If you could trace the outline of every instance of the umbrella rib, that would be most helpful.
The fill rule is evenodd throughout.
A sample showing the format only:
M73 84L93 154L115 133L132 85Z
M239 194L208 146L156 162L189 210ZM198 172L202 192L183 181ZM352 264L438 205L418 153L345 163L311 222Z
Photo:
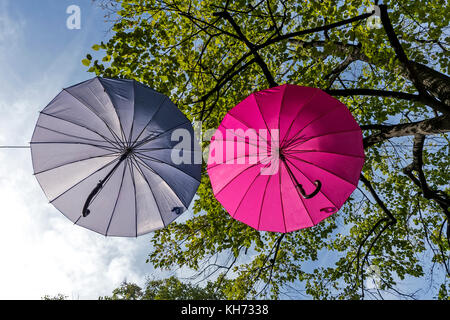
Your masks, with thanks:
M148 126L153 120L156 115L161 109L162 107L168 99L168 98L166 95L158 107L157 111L154 113L148 122L133 142L132 145L133 149L135 147L138 140Z
M66 133L63 132L58 130L52 129L48 127L37 124L36 127L50 131L51 131L55 133L63 135L68 137L75 138L82 140L92 141L95 142L103 142L106 140L100 140L87 138ZM115 146L114 147L117 149ZM107 140L106 142L108 142Z
M186 124L190 124L189 120L179 124L165 131L160 133L155 136L148 137L136 144L131 147L134 149L139 148L139 147L157 139L158 138L163 135L169 133L176 128Z
M135 159L135 164L133 161L133 164L137 169L139 173L142 177L148 186L152 194L152 196L157 206L159 215L164 228L166 225L162 216L161 209L151 186L139 165L138 161L136 160L134 155L131 156ZM172 191L176 196L176 194L170 186L166 183L168 187L172 190ZM180 198L177 195L178 200L184 205ZM152 170L149 171L151 171L155 174L159 176L157 173ZM161 177L160 178L165 182Z
M149 170L158 176L170 189L182 204L186 207L187 209L189 204L185 204L184 202L173 189L167 181L157 172L152 168L149 166L138 157L134 158L137 159L136 163L139 164L139 162L147 169ZM156 202L156 199L155 200Z
M126 141L126 139L122 126L121 120L114 105L110 96L103 85L103 84L98 76L97 79L99 82L110 102L115 114L117 117L117 119L123 140L121 140L119 136L110 127L107 123L106 120L102 119L99 115L97 115L105 124L112 133L114 132L117 136L117 139L122 142L122 141ZM99 103L106 109L106 107L95 94L89 86L88 88ZM125 147L126 143L123 143L124 147Z
M280 169L278 173L279 177L279 181L280 189L279 187L280 193L280 200L282 212L283 220L285 231L286 232L287 232L286 221L285 215L284 213L284 209L282 193L282 182L281 175L281 171Z
M288 166L288 164L284 161L282 161L284 164L286 168L291 181L294 186L295 189L299 198L300 198L302 205L306 212L313 226L315 225L315 224L304 201L303 198L303 197L300 193L297 186L298 181L297 180ZM298 168L295 169L299 170L301 172ZM288 159L285 160L289 161ZM329 201L328 197L327 198Z
M109 157L113 156L118 153L116 152L98 156L94 156L82 159L77 160L62 164L56 166L39 172L35 172L34 175L37 175L51 171L62 167L76 163L94 159L98 158Z
M284 150L284 153L287 155L291 155L307 153L324 153L349 157L361 159L365 159L363 158L365 157L361 156L347 154L343 154L335 152L318 150L305 150L287 149L289 150Z
M42 111L40 113L47 116L52 117L59 120L67 122L73 125L78 126L85 129L98 135L113 146L115 146L114 142L110 139L103 135L87 127L73 122L66 119L61 118L51 114L46 113Z
M236 120L240 122L245 125L248 129L249 129L253 128L241 119L238 118L230 112L226 114L232 117ZM268 144L268 139L266 139L260 135L258 131L255 129L254 129L257 133L260 138ZM221 125L226 129L227 129L222 123Z
M287 88L289 88L288 87L287 83L284 87L284 89L282 95L280 108L278 118L278 127L277 127L280 132L279 131L279 136L278 138L280 141L281 137L281 126L280 121L281 123L281 116L284 103L284 100ZM281 143L282 142L278 141L279 145L278 144L279 149L281 147Z
M319 192L320 193L335 207L338 208L338 207L330 198L323 190L322 188ZM285 160L289 161L292 165L292 166L298 170L303 176L307 178L307 180L311 183L313 183L313 181L306 176L303 172L302 170L301 170L293 163L288 159ZM303 203L303 200L302 201Z
M107 236L113 217L115 213L116 209L120 196L121 191L123 186L123 182L125 177L126 165L124 165L121 182L115 202L108 224L105 232L105 236Z
M251 95L254 97L255 103L258 109L262 119L263 119L263 121L270 136L270 140L272 141L272 136L269 128L262 112L258 103L258 101L256 97L256 94L254 93Z
M340 104L336 103L334 108L330 111L330 109L327 110L327 112L325 112L316 118L315 118L309 122L300 129L283 147L289 146L289 145L293 139L297 138L300 133L301 133L309 126L314 122L335 111L339 110L338 105Z
M331 171L319 166L315 164L305 160L297 157L293 155L291 155L289 156L298 160L313 166L323 171L327 172L336 177L347 183L348 183L353 186L358 186L356 185L355 185L351 182L340 176L335 173L331 172ZM299 171L301 171L300 169Z
M244 139L244 143L258 147L260 146L258 144L259 140L260 139L256 140L256 144L252 143L250 143L250 137L248 143L245 139L247 137L238 135L234 132L237 130L231 129L222 124L220 125L224 128L226 129L224 130L233 130L231 133L236 137ZM263 140L264 143L265 141L267 145L268 143L268 141L259 135L259 133L256 134ZM233 140L230 140L216 139L214 141L231 141ZM231 131L228 131L225 133L229 132ZM256 133L256 130L255 131ZM233 141L234 142L234 139Z
M141 161L145 162L142 158L152 161L164 164L177 170L185 174L185 175L190 177L200 183L201 183L201 181L194 177L190 175L186 172L175 166L162 160L148 156L139 152L135 151L134 153L136 156L136 157L140 158Z
M113 103L111 97L104 86L101 80L97 76L97 78L99 82L110 102L117 117L119 124L123 141L127 141L127 139L124 131L122 125L121 119L118 113L116 108ZM99 103L104 107L106 107L98 98L89 86L88 88L92 93Z
M269 175L267 181L264 191L262 200L261 205L259 212L258 224L257 228L259 231L263 207L264 205L265 197L268 186L269 183L272 177L272 175Z
M33 141L35 142L30 142L30 145L49 144L54 144L73 145L85 145L94 147L115 153L120 153L120 150L111 148L112 147L107 147L93 144L81 142L66 142L48 141Z
M320 91L320 89L316 89L314 93L315 94L312 94L308 101L304 104L303 103L303 107L299 109L295 116L293 118L285 134L282 138L280 145L282 147L286 138L289 134L291 129L294 122L302 111L308 106L319 93Z
M241 205L247 194L253 185L257 178L261 176L259 172L252 181L248 187L246 191L239 202L239 203L233 214L232 213L232 218L234 218L238 211ZM220 193L218 193L214 195L216 196ZM221 189L221 192L224 188L225 189L225 187Z
M319 138L332 135L346 133L360 131L360 129L355 129L357 128L353 129L339 131L326 133L314 136L302 141L301 138L294 139L297 141L291 140L289 142L285 148L290 148L298 146L311 140L317 138Z
M133 94L133 115L129 133L127 141L127 146L130 147L132 143L131 140L132 140L132 136L135 120L135 115L136 93L136 82L133 78L132 80ZM136 233L137 235L137 230Z
M238 143L243 143L248 145L252 145L253 146L258 147L258 145L253 143L250 143L250 138L248 143L246 140L237 142ZM233 142L234 144L234 140L230 140L216 139L212 142ZM233 133L234 135L234 137L243 138L245 139L245 137L239 136ZM224 128L228 130L227 128L223 126Z
M77 225L79 220L81 219L82 215L80 215L74 223L74 225Z
M142 148L134 149L140 151L140 152L144 151L146 152L151 151L168 150L186 150L182 148L169 147L165 147L167 148Z
M135 180L134 175L133 164L132 160L128 159L126 160L130 171L131 177L133 183L134 193L134 202L135 208L134 206L135 214L135 237L137 237L138 233L137 229L138 229L137 225L138 225L137 219L138 221L137 213L138 215L137 204L137 197L136 193L137 193ZM131 164L129 163L130 161L131 163Z
M119 160L119 158L117 158L104 165L100 168L90 174L86 177L81 180L74 185L69 188L53 199L49 202L52 203L60 197L78 185L84 181L89 178L96 173L97 173L102 170L109 166L115 162Z
M247 157L260 155L262 154L257 153L256 154L240 155L242 156L235 157L231 159L229 159L222 163L217 163L213 165L209 165L208 168L208 169L212 169L216 167L221 165L225 165L228 164L229 161L232 161ZM266 154L263 158L258 161L260 162L268 158L269 158L268 154Z
M86 108L90 111L99 119L103 122L108 129L112 135L117 144L118 144L122 147L124 147L121 140L120 139L117 135L111 128L107 122L102 118L90 107L81 100L70 93L70 92L65 89L62 89L65 91L71 96L78 101Z
M216 193L215 192L215 196L216 196L222 192L225 188L239 176L246 171L260 164L261 163L258 163L254 164L245 168L245 169L238 173L229 181Z

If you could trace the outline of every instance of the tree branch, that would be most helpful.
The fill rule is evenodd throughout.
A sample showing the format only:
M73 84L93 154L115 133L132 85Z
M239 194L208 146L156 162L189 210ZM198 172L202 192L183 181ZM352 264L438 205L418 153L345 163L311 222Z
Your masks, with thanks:
M428 94L424 85L420 79L414 67L413 63L411 63L401 45L396 34L392 25L388 14L386 5L380 5L380 15L381 21L385 30L389 41L398 59L401 64L406 70L410 79L418 91L420 96L430 101L435 100L433 97ZM446 114L450 114L450 107L445 105L433 104L429 106L433 106L436 110Z
M450 131L450 116L447 115L438 117L417 122L403 124L399 124L390 126L379 126L381 132L370 136L363 139L364 147L366 149L378 143L394 137L398 137L419 134L423 135L427 135L443 133ZM362 129L368 129L376 127L368 125L368 127L362 126Z
M448 210L450 206L450 200L445 193L434 190L431 189L427 183L425 175L423 171L423 150L425 138L425 135L418 133L414 136L413 157L413 162L409 165L403 169L403 173L407 175L422 191L423 196L427 199L436 201L443 211L444 215L448 218L449 214ZM413 171L417 172L418 177L414 177Z
M218 12L213 14L214 16L218 16L222 17L228 21L232 26L240 40L243 41L253 55L257 64L260 66L270 86L270 87L274 87L278 85L275 81L267 65L260 55L254 44L249 41L243 33L241 29L233 18L228 11Z
M391 212L386 206L380 198L372 186L369 180L365 178L366 177L362 174L361 173L360 178L361 180L368 189L375 200L376 202L389 218L394 223L398 222Z
M324 91L331 95L336 96L352 96L356 95L386 97L399 99L406 100L416 102L420 102L433 108L445 114L449 114L446 110L447 106L443 103L435 99L428 95L419 95L393 91L372 89L360 88L355 89L325 89Z

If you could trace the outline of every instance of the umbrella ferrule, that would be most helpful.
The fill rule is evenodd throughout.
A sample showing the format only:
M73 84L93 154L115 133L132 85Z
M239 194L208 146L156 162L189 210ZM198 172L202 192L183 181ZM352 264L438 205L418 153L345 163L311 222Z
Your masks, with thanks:
M132 153L133 149L134 148L128 147L130 148L126 148L123 153L120 159L120 162L123 161Z

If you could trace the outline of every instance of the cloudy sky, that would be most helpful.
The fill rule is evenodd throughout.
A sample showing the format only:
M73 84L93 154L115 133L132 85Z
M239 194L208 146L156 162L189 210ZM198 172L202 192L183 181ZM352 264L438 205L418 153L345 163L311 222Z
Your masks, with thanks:
M39 299L46 294L53 295L60 293L74 299L95 299L101 295L107 295L125 279L144 285L146 276L159 277L145 261L150 249L150 235L132 239L107 238L74 225L49 204L32 173L31 156L28 149L4 150L0 151L0 250L1 254L0 273L0 299ZM104 12L89 0L0 0L0 90L0 145L28 145L39 112L61 89L92 77L80 63L92 45L108 38L108 25L104 20ZM69 30L66 26L67 15L66 8L74 4L81 8L81 29Z
M125 279L143 285L147 276L158 278L163 276L145 262L150 250L150 235L132 239L107 238L73 224L49 204L32 173L31 156L28 149L0 149L0 299L39 299L43 296L61 293L73 299L96 299L100 296L107 295ZM93 77L81 63L93 44L105 41L110 37L108 30L110 25L105 22L104 12L89 0L0 0L0 82L0 145L11 145L26 146L30 140L38 114L61 89ZM81 28L70 30L65 24L70 15L65 12L70 5L78 5L81 10ZM411 286L420 288L422 284L414 280Z

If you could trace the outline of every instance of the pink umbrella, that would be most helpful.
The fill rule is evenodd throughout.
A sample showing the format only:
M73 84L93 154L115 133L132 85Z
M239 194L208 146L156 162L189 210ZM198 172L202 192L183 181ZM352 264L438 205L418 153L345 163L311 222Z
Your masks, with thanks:
M361 129L345 105L319 89L286 84L281 86L260 91L252 94L228 112L212 138L207 169L215 196L232 217L258 230L278 232L288 232L313 226L339 210L357 186L364 159L363 141Z

